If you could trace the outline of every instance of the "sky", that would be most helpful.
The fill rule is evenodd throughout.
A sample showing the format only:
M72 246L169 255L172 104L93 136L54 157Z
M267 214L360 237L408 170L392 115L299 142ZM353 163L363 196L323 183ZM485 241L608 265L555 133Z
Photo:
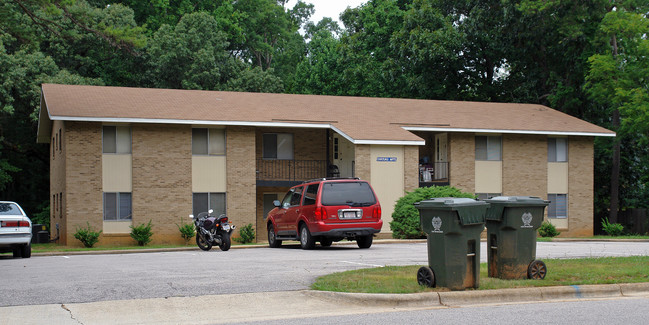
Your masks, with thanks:
M314 5L315 13L310 19L312 21L316 23L320 21L324 17L329 17L338 22L341 28L344 27L339 18L340 13L348 7L355 8L369 0L301 0L306 3L310 3ZM291 0L286 3L286 8L293 8L297 2L297 0Z

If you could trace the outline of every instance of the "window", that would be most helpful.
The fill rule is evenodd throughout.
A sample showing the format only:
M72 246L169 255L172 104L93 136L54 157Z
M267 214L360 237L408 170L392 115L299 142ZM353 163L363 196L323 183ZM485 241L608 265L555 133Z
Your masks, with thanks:
M130 127L126 126L103 126L103 153L127 154L131 154L131 132Z
M226 193L193 193L193 214L197 215L202 212L206 212L210 209L214 209L213 215L220 215L226 213Z
M567 194L548 194L548 200L551 201L548 207L548 218L567 218Z
M476 197L477 196L479 200L483 200L488 199L495 197L501 196L501 193L476 193Z
M348 205L353 206L370 206L376 203L376 199L372 190L369 184L365 182L341 182L339 183L327 183L323 184L321 203L326 206Z
M113 221L132 220L132 206L131 193L126 193L114 192L110 193L105 191L104 196L104 221Z
M475 152L476 160L499 161L501 160L502 145L501 136L475 136Z
M548 162L567 162L568 160L567 138L548 138Z
M220 129L194 128L192 131L192 154L197 155L225 155L226 146L225 145L225 129Z
M279 133L269 133L263 135L263 159L293 159L293 134Z
M304 200L303 205L312 205L316 204L316 200L319 187L319 183L315 184L313 184L308 186L306 190L306 192L304 196Z

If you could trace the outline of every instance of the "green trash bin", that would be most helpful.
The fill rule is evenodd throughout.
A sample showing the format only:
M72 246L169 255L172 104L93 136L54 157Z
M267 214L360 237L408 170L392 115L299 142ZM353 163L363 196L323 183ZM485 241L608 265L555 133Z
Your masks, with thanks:
M485 200L490 205L486 215L488 262L488 276L503 279L543 279L547 273L547 268L544 262L536 259L536 247L537 229L541 226L544 216L544 209L550 203L538 197L522 196L500 196Z
M485 214L488 207L488 203L467 198L435 198L415 203L415 207L419 210L421 227L427 235L427 242L429 267L423 267L419 269L417 276L419 284L431 287L444 287L453 290L463 290L467 288L478 288L479 284L480 254L480 236L485 226Z

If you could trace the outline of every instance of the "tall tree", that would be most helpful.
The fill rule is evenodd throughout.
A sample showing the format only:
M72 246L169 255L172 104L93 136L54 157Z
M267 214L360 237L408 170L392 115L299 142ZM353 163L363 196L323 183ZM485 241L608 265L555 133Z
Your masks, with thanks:
M154 34L147 49L151 69L148 77L153 81L153 86L163 88L217 90L221 88L239 67L239 63L230 56L226 50L228 46L227 37L219 28L216 19L204 12L185 14L176 26L164 25Z
M586 89L590 97L596 102L605 107L610 114L611 127L618 133L618 138L612 143L612 164L610 176L610 193L609 222L616 222L620 205L620 178L622 142L629 136L637 135L638 130L642 130L640 143L646 146L647 136L647 126L649 111L649 81L647 77L649 73L649 41L646 37L649 33L649 20L647 16L649 5L645 3L640 7L636 1L611 1L599 27L600 35L599 42L600 46L598 53L589 58L590 68L586 77Z

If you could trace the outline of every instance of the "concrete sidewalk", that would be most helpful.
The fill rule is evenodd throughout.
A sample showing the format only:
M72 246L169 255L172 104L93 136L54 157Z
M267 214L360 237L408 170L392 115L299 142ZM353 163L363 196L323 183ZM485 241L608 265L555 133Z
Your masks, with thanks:
M362 294L325 292L308 290L219 295L192 297L174 297L136 300L103 301L97 302L6 307L0 307L0 324L209 324L286 319L385 312L501 304L568 301L596 299L609 299L629 297L649 297L649 283L627 284L597 285L488 290L476 290L445 292L432 292L413 294Z

